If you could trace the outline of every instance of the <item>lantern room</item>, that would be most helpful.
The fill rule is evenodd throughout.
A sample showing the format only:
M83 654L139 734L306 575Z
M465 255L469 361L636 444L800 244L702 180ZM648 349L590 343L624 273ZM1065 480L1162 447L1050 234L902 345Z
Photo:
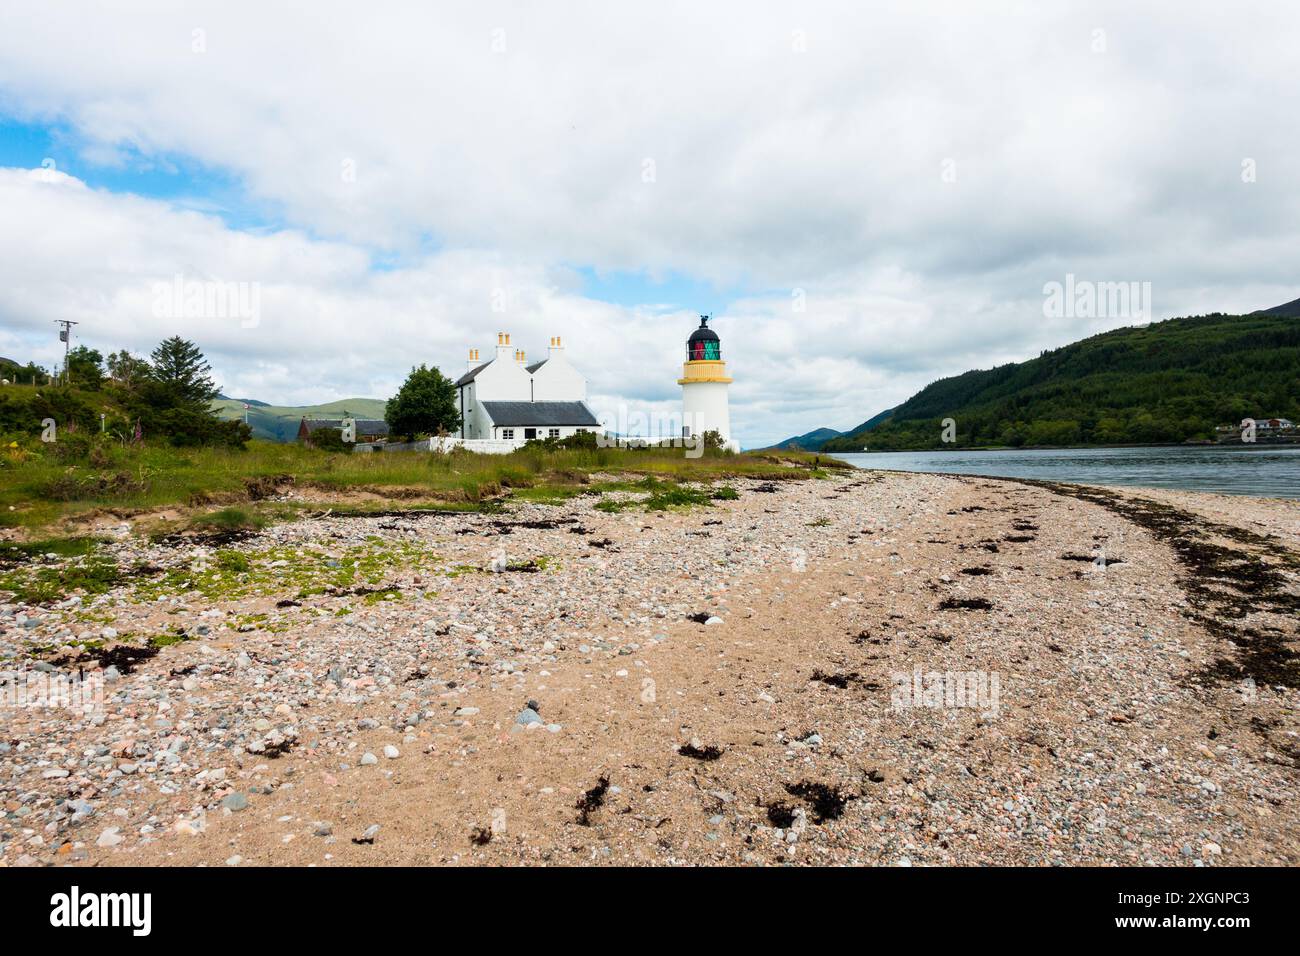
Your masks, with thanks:
M689 336L687 344L687 361L721 361L720 340L717 334L707 326L710 317L703 314L700 318L700 326Z

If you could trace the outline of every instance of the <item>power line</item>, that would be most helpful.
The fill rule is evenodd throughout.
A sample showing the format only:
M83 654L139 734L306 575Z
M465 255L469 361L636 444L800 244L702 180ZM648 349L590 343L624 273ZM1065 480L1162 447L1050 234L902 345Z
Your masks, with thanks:
M64 385L69 384L68 364L68 360L70 348L71 330L72 326L80 323L72 320L54 320L56 324L63 326L59 333L60 341L65 344L65 361L63 369Z

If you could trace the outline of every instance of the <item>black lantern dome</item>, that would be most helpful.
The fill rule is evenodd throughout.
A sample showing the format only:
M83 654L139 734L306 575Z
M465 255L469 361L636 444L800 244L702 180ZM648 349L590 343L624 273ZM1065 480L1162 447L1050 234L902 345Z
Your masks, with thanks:
M710 316L702 315L700 325L689 337L687 343L687 351L688 361L713 360L721 360L719 335L707 326Z

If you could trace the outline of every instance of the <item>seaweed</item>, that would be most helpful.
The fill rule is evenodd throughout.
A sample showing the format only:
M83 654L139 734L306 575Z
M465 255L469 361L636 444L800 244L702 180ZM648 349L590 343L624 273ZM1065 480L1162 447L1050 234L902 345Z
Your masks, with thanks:
M796 817L793 807L783 802L774 802L766 807L768 821L774 828L787 829L794 824Z
M1128 497L1105 489L1020 478L1019 482L1102 507L1147 530L1170 547L1188 574L1179 581L1192 606L1185 615L1232 648L1229 654L1201 667L1192 680L1212 685L1251 679L1260 684L1300 688L1300 655L1288 642L1295 638L1277 627L1236 623L1253 614L1273 612L1295 621L1300 608L1300 597L1290 589L1291 583L1283 571L1300 569L1300 555L1275 540L1246 529L1207 520L1191 512L1138 496ZM1212 536L1241 547L1232 547L1206 540Z
M577 819L578 824L584 826L590 826L590 815L604 804L611 780L607 774L599 778L596 785L583 793L577 802L576 807L579 812Z
M826 673L818 669L813 671L810 680L820 682L827 685L841 689L847 689L850 683L859 681L860 677L856 671L847 674L833 673Z
M940 602L938 608L942 610L990 610L994 607L991 602L983 598L962 599L950 597Z
M677 754L706 762L714 761L720 758L725 751L713 745L698 747L691 743L687 743L678 748Z
M814 781L802 781L796 784L785 784L784 788L788 794L803 800L810 806L813 814L813 822L818 824L839 818L850 801L858 799L857 795L844 793L837 787Z

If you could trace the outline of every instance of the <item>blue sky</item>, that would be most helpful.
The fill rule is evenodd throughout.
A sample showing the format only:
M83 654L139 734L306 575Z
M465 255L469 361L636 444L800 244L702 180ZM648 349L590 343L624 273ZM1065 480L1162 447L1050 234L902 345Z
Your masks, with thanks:
M146 156L127 144L116 144L114 163L95 162L85 156L87 142L66 124L23 122L0 110L0 166L34 169L52 160L55 167L94 188L158 199L217 215L233 229L275 228L283 226L264 205L251 202L237 177L183 156L160 154Z
M33 169L52 160L58 170L70 174L94 188L157 199L216 215L232 229L265 230L298 227L267 203L250 199L239 177L176 154L147 155L119 144L113 164L95 163L84 155L86 144L68 125L19 121L0 112L0 166ZM625 306L712 313L724 311L728 302L756 291L738 283L716 283L671 270L657 275L644 271L598 269L588 264L569 265L582 282L581 292L592 298ZM378 270L396 269L411 258L410 252L373 249L373 267ZM421 254L438 249L440 243L427 235L416 245Z

